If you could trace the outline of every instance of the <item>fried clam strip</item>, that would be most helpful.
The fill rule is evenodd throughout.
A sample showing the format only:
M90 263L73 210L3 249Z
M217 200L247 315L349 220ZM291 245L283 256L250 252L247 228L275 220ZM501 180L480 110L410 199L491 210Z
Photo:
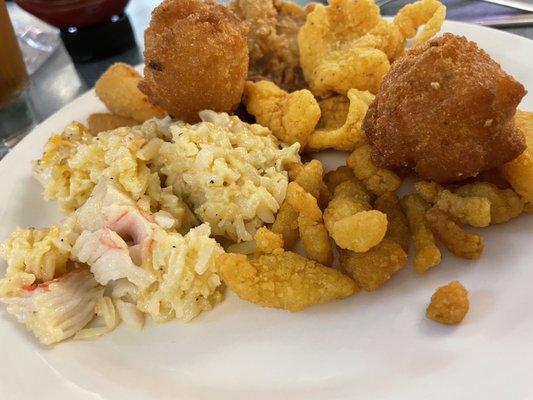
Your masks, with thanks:
M374 208L386 214L387 215L388 225L385 238L399 244L406 253L408 251L409 241L409 223L402 209L400 201L395 192L387 192L377 198L374 204Z
M533 202L526 202L524 206L523 212L527 214L533 214Z
M349 180L341 183L335 188L333 197L325 211L323 216L326 227L330 235L339 247L357 252L365 252L382 241L387 230L387 218L385 214L376 210L372 210L371 203L371 195L355 180Z
M324 225L322 212L318 206L316 198L306 191L296 182L291 182L288 187L287 191L286 200L298 213L298 224L299 234L307 257L324 265L330 266L333 261L333 253L328 233Z
M371 158L371 146L366 144L353 151L347 159L346 163L353 171L357 179L361 181L367 190L377 195L381 195L387 192L394 192L401 186L402 180L393 172L383 168L377 167L373 162Z
M429 306L427 307L426 314L428 318L440 323L454 325L460 323L466 315L469 309L468 292L461 283L457 281L453 281L444 286L438 288L432 296Z
M355 180L355 177L353 173L352 169L346 166L339 166L337 169L327 172L324 177L324 181L328 189L332 193L334 193L336 187L342 182Z
M459 257L473 260L479 258L484 247L483 240L479 235L466 232L445 212L434 207L426 212L426 219L430 228L434 234L449 251Z
M437 0L421 0L403 7L395 17L393 23L397 26L404 37L409 39L415 37L414 41L415 46L425 42L439 32L446 16L446 7ZM415 38L418 28L425 24L423 29Z
M429 204L416 194L412 194L402 198L401 203L409 223L411 234L413 238L415 249L415 258L413 263L415 270L419 273L424 273L429 269L438 265L441 261L441 253L436 244L433 234L425 217L426 212L429 208Z
M351 251L340 249L339 254L339 259L341 267L354 279L359 287L366 291L372 291L376 290L388 281L392 275L406 265L408 257L407 255L409 236L409 228L407 219L402 211L400 202L396 194L392 192L388 192L376 199L374 206L376 209L386 214L388 222L387 231L383 240L377 245L364 253L356 253Z
M319 160L313 160L304 165L297 163L288 164L287 168L291 181L295 181L304 191L310 193L314 198L322 199L322 203L327 203L329 199L329 192L323 181L323 167ZM276 216L276 220L272 226L273 231L282 235L285 243L285 248L289 249L293 248L298 238L299 231L298 220L298 212L286 199L282 204Z
M272 249L281 242L281 237L277 235L279 239L263 238L273 234L262 227L256 235L256 243L269 243L260 249L268 252L264 254L257 254L252 258L248 259L245 255L229 253L220 255L217 260L222 278L226 285L242 299L262 306L283 309L295 312L300 311L312 305L327 302L349 296L356 292L356 286L353 280L334 269L327 267L289 251L284 251L282 247Z
M306 144L309 136L314 130L320 118L320 108L312 93L308 90L304 89L289 93L276 86L273 82L267 81L254 82L248 81L245 85L243 100L249 113L255 116L257 123L269 128L278 139L289 144L299 142L302 150Z
M529 112L517 110L515 117L515 121L516 127L524 133L526 140L526 149L522 154L512 161L502 166L501 169L506 180L510 183L514 190L528 202L533 202L533 112Z
M434 205L438 208L448 213L460 222L475 227L485 227L489 225L491 221L491 203L487 198L475 196L467 197L463 197L448 190L434 182L428 182L423 181L415 183L415 188L418 194L426 201Z
M524 208L524 200L516 193L510 189L500 189L491 183L481 182L461 186L454 191L459 195L465 197L482 197L488 199L490 203L491 224L497 224L506 222L520 215Z
M366 291L375 291L388 281L392 276L396 272L406 265L408 257L404 250L395 242L389 239L385 239L377 245L364 253L357 253L349 250L339 249L339 261L341 266L346 272L350 276L354 279L359 288Z
M344 122L341 126L335 127L339 121L345 114L345 110L342 105L335 106L330 103L321 103L324 108L324 104L329 108L323 109L327 112L326 120L323 128L316 129L310 136L306 148L307 152L316 152L327 149L333 149L341 151L351 151L362 144L366 142L366 137L362 129L362 123L370 104L374 100L374 95L367 91L360 91L356 89L350 89L347 94L349 101L348 111ZM338 112L339 116L331 115ZM335 101L342 104L340 99Z

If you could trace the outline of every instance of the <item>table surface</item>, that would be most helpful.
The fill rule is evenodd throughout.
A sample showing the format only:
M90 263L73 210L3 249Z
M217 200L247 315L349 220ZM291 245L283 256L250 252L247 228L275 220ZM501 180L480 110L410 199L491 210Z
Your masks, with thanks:
M149 22L151 11L161 0L131 0L126 10L132 24L136 41L137 47L107 59L84 63L73 63L62 44L55 51L50 57L32 76L24 98L6 115L0 114L0 137L5 137L17 131L29 132L30 127L39 123L93 86L95 81L108 66L117 61L121 61L134 65L142 62L143 40L143 33ZM447 19L465 21L489 17L507 16L521 14L519 10L477 0L443 0L447 7ZM398 0L382 6L382 15L394 15L402 6L412 1L406 0ZM533 39L533 27L522 27L520 28L505 28L506 31ZM10 13L16 17L17 13L24 12L15 5L10 3ZM304 0L299 3L307 3Z

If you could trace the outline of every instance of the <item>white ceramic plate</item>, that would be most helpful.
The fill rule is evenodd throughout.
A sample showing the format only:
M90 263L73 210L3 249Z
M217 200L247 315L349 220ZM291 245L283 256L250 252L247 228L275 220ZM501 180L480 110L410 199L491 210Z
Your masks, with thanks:
M422 276L416 275L410 266L396 275L378 293L362 293L345 300L315 307L296 314L259 307L239 300L230 293L224 303L188 324L172 323L148 326L140 333L121 327L113 333L92 342L69 341L52 348L44 348L2 309L0 313L0 398L4 400L21 399L118 400L155 399L159 400L224 399L238 400L289 399L524 399L533 397L531 370L533 363L533 315L531 311L533 272L531 238L533 217L522 217L507 224L483 230L487 247L480 261L470 262L445 254L442 265ZM0 238L4 238L17 226L45 226L61 218L56 205L42 201L40 185L30 175L30 161L39 157L49 134L59 131L72 120L83 121L89 113L105 110L91 90L41 124L0 163ZM464 35L477 42L529 89L533 91L533 41L494 30L447 21L445 30ZM424 315L426 305L435 288L454 279L460 279L470 291L471 310L459 327L443 326L427 320ZM533 111L533 98L530 94L520 106ZM343 161L340 156L329 155L327 161L330 167Z

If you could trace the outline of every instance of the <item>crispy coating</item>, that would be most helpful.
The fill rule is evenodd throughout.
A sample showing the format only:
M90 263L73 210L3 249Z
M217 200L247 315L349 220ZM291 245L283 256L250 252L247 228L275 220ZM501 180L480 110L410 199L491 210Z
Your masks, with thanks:
M257 123L269 128L278 139L288 144L299 142L302 150L305 146L309 136L314 130L320 118L320 109L318 104L311 92L306 89L299 90L291 93L290 94L269 81L254 82L248 81L245 86L243 100L249 113L255 116Z
M139 87L153 103L162 107L173 117L190 122L198 121L198 112L205 109L221 112L231 112L236 109L241 99L248 70L248 55L247 42L248 26L226 7L211 0L164 0L152 13L150 24L145 33L145 57L144 79L140 82Z
M469 181L468 180L465 182L485 182L490 183L494 185L500 189L507 189L512 188L508 181L506 179L501 169L502 168L494 168L489 170L481 172L478 176L474 178Z
M425 25L422 31L418 34L414 40L414 45L419 45L430 39L439 32L442 25L445 19L446 13L446 7L437 0L422 0L407 5L402 8L394 18L394 24L398 27L405 38L414 38L420 26Z
M256 232L254 237L256 246L254 252L256 255L263 254L269 254L273 253L276 249L283 249L283 239L282 235L273 232L265 227L260 227Z
M527 214L533 214L533 203L531 202L526 202L524 206L523 212Z
M375 291L388 281L392 275L406 265L408 257L404 250L396 243L385 238L381 243L364 253L358 253L347 250L340 250L339 255L339 261L341 266L346 272L350 276L354 279L358 287L366 291Z
M245 255L228 253L218 257L217 262L219 266L221 276L226 285L242 299L262 306L283 309L295 312L300 311L312 305L326 302L350 296L356 291L356 286L353 280L334 269L322 265L292 252L277 250L276 252L249 259Z
M446 212L434 207L426 212L426 219L431 229L434 234L450 252L462 258L474 260L479 258L484 247L483 240L479 235L465 232Z
M323 164L318 160L314 159L304 165L301 171L294 179L295 182L299 184L302 188L313 196L318 200L325 185L323 181Z
M327 149L333 149L343 151L349 151L366 142L366 138L362 128L362 123L369 106L375 97L369 92L350 89L347 94L350 103L345 121L340 127L336 128L323 127L314 131L309 138L306 149L306 151L315 152ZM334 119L336 123L341 118L338 116L332 118L331 114L328 118L328 124L332 125ZM342 107L338 113L344 114Z
M445 15L445 7L435 0L423 0L401 10L393 24L381 18L378 6L371 0L329 0L329 6L316 5L298 34L298 40L300 51L300 62L305 78L316 95L326 97L333 93L345 94L352 88L376 93L385 74L389 71L391 62L403 53L407 37L413 37L417 28L427 22L426 28L417 39L418 44L428 39L439 30Z
M374 204L374 208L386 214L388 222L387 232L386 233L385 238L390 240L400 245L406 253L408 250L410 236L409 233L409 226L408 221L402 209L398 196L393 192L387 192L377 198Z
M315 94L323 98L333 93L345 94L352 88L376 92L383 76L389 71L390 64L389 57L396 57L403 51L404 39L397 27L393 24L381 19L378 7L370 0L331 0L328 6L316 5L298 34L298 40L300 51L300 63L306 80Z
M487 227L491 222L491 203L486 197L472 196L464 197L458 194L452 192L433 182L416 182L415 187L418 194L426 201L434 205L440 209L448 213L454 218L463 223L475 227Z
M295 208L291 206L287 200L284 200L279 209L274 222L271 228L273 232L282 235L285 249L292 249L297 242L299 233L298 222L298 212Z
M335 130L343 126L347 119L349 111L350 101L347 96L339 95L335 95L318 101L321 111L321 116L317 128L324 130Z
M501 169L505 177L517 193L521 195L526 201L533 202L533 112L522 111L518 110L515 117L515 124L525 135L527 147L523 153L515 159L504 165Z
M333 197L324 212L323 217L327 230L336 243L340 248L347 249L357 252L365 252L374 246L381 242L387 230L387 218L385 214L376 210L372 210L371 203L371 197L360 184L353 180L340 183L335 189Z
M290 91L301 89L307 86L300 67L297 34L300 28L304 24L309 8L303 8L294 3L280 0L233 0L229 6L239 18L249 23L251 29L248 38L248 45L250 61L248 79L253 80L270 80L285 90Z
M166 114L162 108L151 103L147 96L138 89L138 85L142 78L133 67L123 63L115 63L106 70L95 83L95 92L98 97L106 106L111 113L127 118L133 119L139 122L143 122L148 119L153 118L163 118Z
M88 116L88 126L89 130L92 135L96 135L101 132L106 131L112 130L121 127L127 127L134 126L139 124L139 122L131 118L109 113L95 113Z
M524 200L519 197L512 189L498 189L495 185L484 182L478 182L461 186L454 191L459 195L465 197L482 197L488 199L490 203L490 213L491 217L490 222L492 224L497 224L506 222L518 216L522 213L524 206Z
M441 261L441 253L436 244L433 234L425 217L426 212L430 207L418 194L412 194L402 198L401 202L402 206L409 223L411 234L413 238L415 249L415 258L413 263L415 270L419 273L424 273L429 269L438 265Z
M333 193L336 187L341 183L347 181L351 181L356 180L352 169L346 166L339 166L336 170L332 170L325 174L324 179L326 185L331 193Z
M452 281L446 285L438 288L432 296L429 306L427 307L426 314L428 318L440 323L452 325L458 324L464 319L469 309L468 292L460 282L456 281Z
M357 179L361 181L367 190L377 195L381 195L388 192L394 192L401 186L402 182L399 176L393 172L383 168L377 167L371 159L371 145L363 145L352 152L347 159L346 163L353 171Z
M372 146L372 158L376 165L387 168L405 167L412 168L421 178L441 183L457 181L474 176L482 171L497 167L517 157L525 149L525 141L522 133L514 127L513 117L516 107L526 92L523 86L503 71L499 65L473 43L464 38L447 33L421 46L416 47L395 62L387 75L375 100L369 108L363 127Z
M320 221L322 218L322 212L319 207L317 203L317 199L309 193L304 190L298 183L294 182L290 182L288 186L285 200L300 214L304 215L308 218L313 221Z
M308 258L326 266L331 266L333 261L333 251L328 232L322 220L318 221L314 221L310 219L304 214L300 214L298 218L298 224L301 241L307 257Z

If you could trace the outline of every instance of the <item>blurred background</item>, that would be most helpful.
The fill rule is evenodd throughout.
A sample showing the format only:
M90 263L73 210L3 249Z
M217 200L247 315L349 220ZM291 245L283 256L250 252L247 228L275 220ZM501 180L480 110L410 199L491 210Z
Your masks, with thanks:
M92 87L102 72L113 63L119 61L134 65L142 63L143 33L149 22L151 10L159 4L160 0L21 0L12 1L0 0L0 95L2 91L2 81L12 73L18 86L12 90L14 97L3 102L0 96L0 140L4 140L0 152L0 157L34 126ZM442 0L448 8L447 19L477 23L487 25L533 39L533 0ZM14 71L2 70L2 63L14 58L3 55L1 51L10 51L6 45L11 29L5 14L2 20L2 8L7 11L15 34L12 43L18 43L21 50L21 65L10 66ZM394 15L408 0L381 0L382 15ZM308 1L298 0L301 5Z

